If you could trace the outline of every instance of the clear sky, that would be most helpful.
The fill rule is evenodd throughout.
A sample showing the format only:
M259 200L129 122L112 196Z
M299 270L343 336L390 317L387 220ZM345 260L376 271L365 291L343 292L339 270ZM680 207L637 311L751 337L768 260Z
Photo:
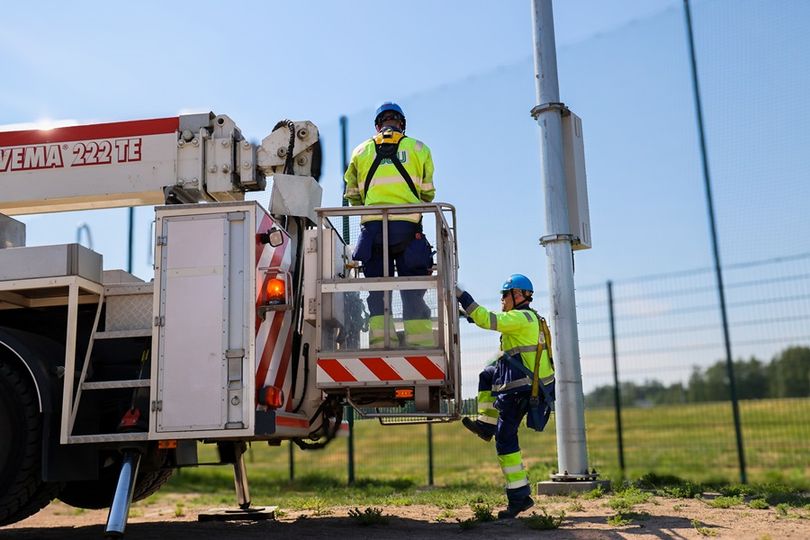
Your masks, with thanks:
M462 284L493 309L496 289L514 271L530 275L539 291L547 291L546 257L537 240L545 232L537 127L527 113L535 103L530 1L412 1L396 9L378 1L312 2L138 2L15 2L4 7L4 20L15 21L0 32L0 125L70 118L84 123L170 116L186 111L210 111L231 116L250 140L262 139L280 118L309 119L319 124L325 149L324 205L340 205L341 173L338 116L348 115L351 146L371 135L373 110L380 101L394 99L405 107L410 135L423 140L434 150L437 198L458 208ZM561 99L583 119L593 249L576 255L577 286L712 265L681 0L567 0L554 2ZM810 3L800 0L693 0L692 7L723 262L741 262L807 251L809 183L804 162L810 140L806 91L810 84L810 37L802 23L810 19ZM73 242L78 224L89 223L95 249L104 254L106 268L126 267L126 210L27 217L29 245ZM135 274L150 279L150 208L137 210ZM483 352L466 363L465 394L474 388L472 377Z
M465 81L483 74L484 80L470 86L479 95L498 82L498 70L509 71L509 85L522 90L523 101L504 113L516 116L501 121L522 126L522 138L537 138L536 126L525 114L535 101L530 59L533 51L530 1L512 1L495 4L485 1L414 1L396 13L381 8L379 2L198 2L192 11L186 4L146 1L124 8L114 3L85 1L77 4L49 2L12 3L4 8L5 19L16 21L0 34L4 80L0 93L0 124L31 123L45 120L108 121L167 116L189 111L211 111L231 116L250 139L262 139L279 118L313 119L322 128L326 150L325 204L339 205L340 162L337 117L351 114L352 146L369 135L371 110L381 101L395 99L414 106L408 112L412 134L435 148L438 198L461 206L458 187L447 178L454 173L454 160L465 159L463 147L443 139L449 126L465 124L465 137L481 138L486 129L483 112L499 103L481 103L476 95L454 99L452 87L468 87ZM607 3L597 0L570 0L554 6L558 48L586 41L679 5L677 1L626 0ZM29 244L73 242L78 224L89 223L95 248L105 254L105 267L126 267L125 210L27 218ZM149 277L148 209L139 209L135 273ZM532 213L542 212L537 167L530 176L520 172L532 185ZM496 286L506 268L483 278L479 288ZM500 159L493 154L489 169L476 174L480 186ZM532 154L524 158L537 164L537 145L531 144ZM531 238L539 237L543 221L532 226ZM462 250L466 257L480 257L474 250ZM480 278L469 275L470 287Z

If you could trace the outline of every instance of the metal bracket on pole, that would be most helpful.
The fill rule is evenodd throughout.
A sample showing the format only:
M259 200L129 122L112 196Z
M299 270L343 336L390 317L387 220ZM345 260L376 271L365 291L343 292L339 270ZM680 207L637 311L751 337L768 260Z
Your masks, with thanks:
M547 103L543 103L532 108L530 112L533 119L537 120L540 114L549 110L559 110L563 116L567 113L570 112L568 108L564 103L560 102L549 102Z
M565 242L574 243L578 238L571 234L550 234L542 236L539 240L539 243L544 247L548 244L559 242Z

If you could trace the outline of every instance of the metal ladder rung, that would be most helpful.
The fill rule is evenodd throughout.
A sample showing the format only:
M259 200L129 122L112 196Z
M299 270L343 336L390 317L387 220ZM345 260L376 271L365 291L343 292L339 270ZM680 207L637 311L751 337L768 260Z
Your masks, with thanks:
M137 433L122 433L108 434L86 435L77 435L68 437L68 444L91 443L116 442L123 441L135 441L148 440L148 433L142 432Z
M95 390L112 389L131 388L150 387L150 379L137 379L135 380L122 380L108 381L86 382L81 385L81 390Z

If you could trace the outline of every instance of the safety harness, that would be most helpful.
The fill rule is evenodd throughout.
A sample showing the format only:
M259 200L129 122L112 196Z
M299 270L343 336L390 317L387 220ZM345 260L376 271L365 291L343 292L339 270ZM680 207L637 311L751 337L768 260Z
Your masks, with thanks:
M546 385L541 382L539 374L540 359L543 351L547 349L549 361L553 368L553 362L550 331L545 319L535 312L537 316L541 334L544 339L538 340L534 371L530 370L520 361L513 356L504 355L505 361L515 368L532 378L531 391L529 401L528 413L532 418L528 425L533 428L539 427L538 432L546 425L544 419L545 411L541 410L539 396L542 391L545 404L549 412L554 410L554 399Z
M384 159L389 159L401 175L416 198L420 198L414 183L409 174L397 156L399 144L406 136L402 133L391 128L387 128L376 134L373 138L375 144L376 156L365 178L363 189L363 200L365 200L371 181L379 166Z

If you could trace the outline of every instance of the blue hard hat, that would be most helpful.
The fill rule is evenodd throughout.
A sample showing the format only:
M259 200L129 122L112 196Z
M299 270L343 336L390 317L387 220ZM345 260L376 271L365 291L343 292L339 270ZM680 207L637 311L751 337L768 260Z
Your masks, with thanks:
M512 289L515 289L533 292L533 286L529 278L521 274L512 274L503 284L500 292L504 293Z
M404 121L405 117L403 111L399 105L393 102L385 102L377 108L375 115L375 126L378 122L377 121L381 114L388 111L392 111L397 113L402 116Z

